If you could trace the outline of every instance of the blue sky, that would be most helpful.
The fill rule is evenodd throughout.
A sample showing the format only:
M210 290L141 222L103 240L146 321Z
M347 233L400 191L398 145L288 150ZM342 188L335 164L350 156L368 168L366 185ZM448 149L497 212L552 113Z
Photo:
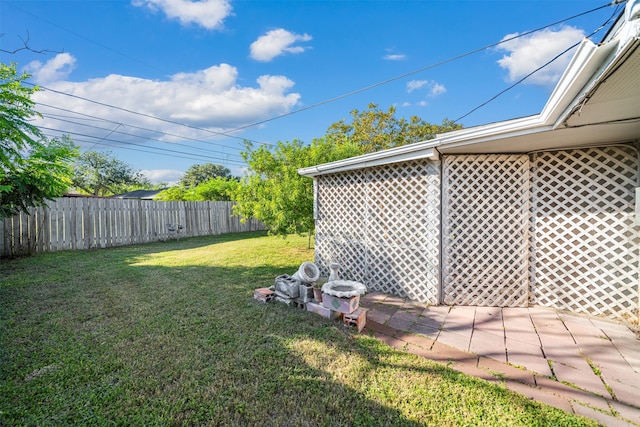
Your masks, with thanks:
M370 102L386 109L395 105L398 117L418 116L431 123L458 119L601 26L615 11L614 5L432 68L429 66L607 4L603 1L576 0L432 1L286 1L90 0L0 0L0 61L13 62L32 75L29 81L46 89L33 96L43 117L36 122L50 136L69 133L81 149L106 150L156 181L175 182L190 165L209 162L223 164L239 176L245 171L240 156L245 138L262 144L300 139L306 142L324 135L331 123L349 118L351 109L365 110ZM539 113L571 57L571 52L459 122L468 127ZM596 43L603 38L606 28L590 37ZM343 96L375 84L371 89Z

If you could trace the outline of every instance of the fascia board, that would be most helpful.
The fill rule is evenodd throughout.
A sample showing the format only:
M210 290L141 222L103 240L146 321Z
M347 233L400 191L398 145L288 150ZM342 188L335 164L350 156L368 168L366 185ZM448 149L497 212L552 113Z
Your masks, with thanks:
M436 160L438 157L438 153L434 146L433 140L428 144L419 143L407 145L389 150L369 154L310 167L298 169L298 174L310 177L321 175L346 171L400 162L424 159Z
M558 128L566 126L566 123L575 112L580 110L578 107L587 102L603 81L607 79L611 70L615 70L622 61L626 60L627 52L634 48L640 43L640 39L636 37L628 39L624 45L620 47L613 57L601 67L597 75L589 81L589 82L572 103L570 103L558 117L554 127ZM611 43L611 48L616 47L619 42Z

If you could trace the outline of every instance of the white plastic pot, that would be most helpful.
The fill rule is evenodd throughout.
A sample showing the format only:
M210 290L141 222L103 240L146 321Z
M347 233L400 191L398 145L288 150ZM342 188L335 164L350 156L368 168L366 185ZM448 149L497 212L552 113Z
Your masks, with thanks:
M300 281L304 283L312 283L318 280L320 276L320 273L318 268L314 263L310 262L305 262L300 265L298 270L292 277L296 280Z

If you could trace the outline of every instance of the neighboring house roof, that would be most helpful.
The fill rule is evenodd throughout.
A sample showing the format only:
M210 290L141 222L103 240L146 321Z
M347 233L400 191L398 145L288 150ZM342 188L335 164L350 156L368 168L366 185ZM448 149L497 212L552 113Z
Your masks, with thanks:
M433 139L325 164L299 169L298 173L309 177L399 162L426 158L437 159L440 154L501 153L525 153L533 151L580 147L632 141L640 138L640 0L629 0L624 12L602 42L597 45L587 39L583 40L542 111L537 115L469 128L438 135Z
M142 199L151 200L155 198L161 191L166 190L166 189L154 190L137 190L117 195L112 196L112 198L125 199Z

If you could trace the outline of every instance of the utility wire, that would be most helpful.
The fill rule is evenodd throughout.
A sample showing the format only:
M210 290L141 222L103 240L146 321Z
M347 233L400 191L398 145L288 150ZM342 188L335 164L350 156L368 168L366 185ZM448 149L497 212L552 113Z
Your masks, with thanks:
M193 157L171 154L167 154L146 150L123 146L119 144L110 144L102 141L97 143L97 144L115 148L128 150L133 151L148 153L160 156L175 158L181 158L191 160L202 160L201 158ZM74 141L90 143L94 142L84 139L78 138L74 138ZM43 133L46 137L53 138L57 138L58 135L47 133ZM92 139L96 137L91 136Z
M549 65L583 42L581 41L572 45L541 66L537 68L506 88L460 117L451 123L456 123L488 104L503 94L517 86L531 76ZM617 14L620 7L617 5L615 10L609 18L595 30L584 38L590 38L605 27Z
M57 90L40 85L25 81L23 83L30 86L35 87L58 94L78 99L95 104L122 111L132 114L160 121L193 129L212 134L224 136L235 139L246 140L261 145L273 146L273 144L252 140L228 134L229 133L215 131L167 119L161 118L148 114L134 111L126 108L120 107L73 94Z
M401 79L457 60L471 55L497 46L542 30L596 11L610 6L616 2L614 1L598 7L546 25L488 45L467 52L403 74L343 94L290 112L257 122L232 129L226 132L231 133L289 116L327 104L340 100Z
M212 153L229 155L240 158L242 156L235 154L230 154L220 151L215 151L176 142L170 142L152 138L137 135L121 131L117 131L118 128L126 125L122 123L117 123L117 127L110 132L107 136L111 135L113 132L118 134L160 143L169 144L173 146L181 146L189 149L202 151L206 153ZM97 126L60 118L54 116L56 115L42 114L43 117L47 117L51 119L86 127L99 130L110 130ZM184 154L190 154L189 152Z
M168 74L166 71L146 63L135 57L130 56L85 36L35 14L25 10L9 2L3 0L2 2L15 8L26 14L30 15L48 24L58 28L75 36L113 53L123 57L130 61L136 62L146 67L160 72L164 74ZM231 101L246 105L256 110L259 110L255 106L240 100L229 97L223 94L217 93L217 95L221 96ZM208 87L201 84L197 84L189 82L186 83L202 89L208 90L212 94Z
M187 140L204 143L210 145L219 146L233 150L240 150L240 148L205 140L193 138L185 136L142 127L126 123L122 125L132 128L178 138L185 140ZM121 123L112 120L74 111L60 107L58 107L43 103L38 103L38 105L71 113L88 118L94 121L98 121L116 124ZM64 116L48 113L49 114L42 114L54 118L58 117L77 118L77 117Z
M125 145L130 145L143 147L168 152L180 154L190 154L179 151L163 148L155 147L151 147L141 144L110 139L105 137L101 138L99 142L104 141L108 141L117 143ZM39 127L42 129L67 134L99 139L100 137L85 134L77 132L65 132L64 130L58 129L42 126ZM233 163L237 165L244 165L244 163L216 157L212 156L200 156L205 158L217 160L222 160Z

